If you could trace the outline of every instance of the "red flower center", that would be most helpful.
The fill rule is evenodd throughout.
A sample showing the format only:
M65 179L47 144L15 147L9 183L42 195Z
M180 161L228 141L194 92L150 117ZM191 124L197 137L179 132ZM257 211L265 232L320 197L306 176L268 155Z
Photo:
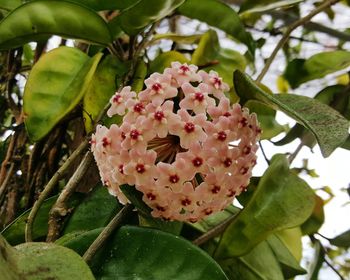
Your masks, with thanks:
M179 180L179 179L178 175L174 174L174 175L169 176L169 181L174 184L178 182Z
M182 65L178 68L181 70L182 74L186 74L186 72L190 71L189 67L184 65Z
M137 103L136 105L135 103L133 110L134 108L134 112L141 113L143 112L145 108L143 104L141 103Z
M152 86L152 90L158 93L162 88L162 85L159 83L154 83Z
M137 164L135 168L137 172L142 174L143 173L144 173L146 169L145 168L144 164Z
M199 157L197 157L193 159L192 162L195 167L200 167L203 163L203 159Z
M130 134L130 138L134 140L137 140L140 135L140 132L138 130L134 129L135 130L131 130Z
M164 113L161 111L156 111L154 114L154 118L158 121L162 121L162 120L164 117Z
M218 132L218 134L217 139L221 141L225 141L227 137L227 136L226 132L222 131Z
M195 92L195 100L200 101L198 102L202 102L204 100L204 96L201 92L197 92L196 94Z
M193 123L189 122L187 122L184 127L184 128L187 133L191 133L194 132L195 128L195 125Z

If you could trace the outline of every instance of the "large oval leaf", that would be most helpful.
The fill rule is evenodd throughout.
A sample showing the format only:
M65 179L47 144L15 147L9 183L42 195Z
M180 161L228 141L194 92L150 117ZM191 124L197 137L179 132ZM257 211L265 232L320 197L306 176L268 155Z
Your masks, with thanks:
M57 199L58 195L51 197L44 201L37 214L33 226L33 240L38 241L43 239L47 235L48 225L49 212L51 208ZM29 213L30 213L31 209L29 209L23 213L4 229L1 233L11 245L17 245L21 243L25 242L25 229ZM81 196L76 192L69 201L69 207L75 207L81 200Z
M341 50L336 51L324 52L316 54L307 59L295 59L289 62L285 71L284 76L288 81L292 88L295 88L305 82L316 79L321 78L328 74L338 71L347 67L350 65L350 52Z
M88 266L78 254L67 248L50 243L40 243L26 243L16 246L17 252L18 253L16 263L19 273L23 279L29 280L52 279L58 280L75 279L94 280L94 277Z
M134 35L138 33L143 29L150 24L159 20L163 18L174 11L177 7L181 5L186 0L139 0L135 5L128 9L127 9L118 16L118 20L121 27L127 34Z
M214 280L228 279L218 264L203 251L186 240L176 236L153 229L128 226L124 226L118 230L106 249L105 258L102 264L99 272L95 275L97 279L110 279L147 280L151 279L184 280Z
M242 255L248 252L257 244L266 238L270 234L283 229L294 227L301 224L311 215L314 205L314 194L311 188L301 179L289 170L288 161L284 155L275 155L270 166L260 180L257 188L245 208L239 213L237 217L228 227L225 231L215 254L215 258L223 258Z
M65 234L78 231L86 231L102 227L107 225L110 220L121 208L120 204L116 201L114 197L109 194L107 189L101 186L97 186L75 209L66 224L63 233Z
M101 57L101 54L96 54L94 58L91 58L76 48L61 47L51 51L43 56L34 66L28 78L24 92L24 102L23 107L25 115L25 122L28 133L31 139L36 141L43 137L69 112L76 106L83 96Z
M269 94L265 92L260 88L246 75L238 70L234 74L234 85L237 93L240 97L243 103L249 99L255 99L263 102L276 110L280 110L288 115L304 126L313 133L316 138L324 157L328 157L335 149L343 144L348 137L349 121L344 118L340 113L328 106L314 99L303 96L291 94Z
M97 68L95 73L87 90L83 100L84 114L84 119L86 131L89 132L93 129L94 123L99 115L103 109L108 103L110 98L115 92L120 82L122 77L127 71L126 65L121 62L117 57L110 55L104 58L104 59Z
M107 25L101 17L92 10L74 3L64 1L42 0L27 3L20 6L9 14L0 23L0 49L7 49L17 47L32 41L39 41L47 38L54 34L64 37L76 39L80 39L103 45L107 45L112 41L110 33Z
M255 42L252 37L250 33L247 32L237 13L229 6L222 2L217 0L187 0L184 4L179 7L178 10L182 15L205 22L214 27L216 27L224 31L246 45L250 53L254 56L255 48Z

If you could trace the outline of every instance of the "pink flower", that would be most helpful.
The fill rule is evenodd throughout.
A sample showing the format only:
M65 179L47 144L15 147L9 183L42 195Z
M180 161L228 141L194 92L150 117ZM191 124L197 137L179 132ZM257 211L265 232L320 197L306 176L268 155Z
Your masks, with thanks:
M231 105L223 93L229 89L216 72L206 73L198 70L196 66L173 62L171 68L165 69L164 74L154 73L145 81L146 87L137 97L128 86L112 97L109 115L117 114L124 115L120 126L114 124L109 128L99 125L91 139L91 146L102 180L112 195L117 196L120 202L126 204L128 200L118 186L126 184L137 189L143 193L143 200L152 210L151 215L164 219L195 222L213 213L220 211L232 203L235 196L246 190L251 176L252 169L256 163L257 142L261 132L256 116L238 104ZM193 87L194 82L199 84Z
M139 99L142 101L151 101L158 105L162 103L165 99L171 98L176 96L178 92L176 87L171 86L171 81L172 77L171 75L155 73L145 80L145 84L147 88L139 93Z
M197 73L198 67L194 65L189 65L186 63L182 64L178 62L172 62L171 66L173 67L169 68L166 68L164 72L165 72L165 74L171 75L175 83L175 86L180 87L185 83L192 82L199 82L202 80L201 76Z
M224 92L228 92L230 88L229 88L228 84L223 82L221 77L218 76L218 73L212 70L209 73L209 74L202 70L201 69L198 73L201 77L204 83L208 85L210 91L213 95L219 99L220 99L224 96Z
M206 121L206 116L203 114L199 114L193 117L185 110L181 109L177 113L181 118L181 120L173 124L169 128L169 132L180 137L180 144L183 148L187 149L192 144L199 142L203 142L207 137L206 133L204 132L202 127Z
M185 97L179 104L180 108L194 111L196 114L205 113L208 106L212 106L211 107L215 106L215 100L212 98L208 96L208 87L207 85L202 83L197 87L196 88L192 86L192 85L188 83L184 83L181 87L184 93Z
M122 89L120 93L116 91L115 95L112 96L110 100L111 106L107 112L107 116L111 117L116 114L120 115L124 115L125 114L126 106L126 102L130 99L134 98L136 95L136 93L132 91L130 86L127 86Z

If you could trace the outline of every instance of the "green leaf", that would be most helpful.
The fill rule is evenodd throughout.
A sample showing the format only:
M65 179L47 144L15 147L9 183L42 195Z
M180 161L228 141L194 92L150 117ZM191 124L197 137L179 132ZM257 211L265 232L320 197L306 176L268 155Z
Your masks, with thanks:
M140 92L143 89L144 83L145 78L147 74L147 66L145 62L142 59L138 61L135 68L135 72L133 77L131 86L132 90L136 92Z
M184 55L176 51L169 51L161 54L156 57L150 64L150 68L149 72L152 73L159 72L163 72L165 68L170 67L171 67L171 63L175 61L179 61L181 63L188 63L189 61Z
M16 261L17 253L6 241L0 234L0 274L3 280L21 280L20 276L18 272Z
M328 74L338 71L347 67L350 65L350 52L341 50L319 53L318 53L305 60L306 59L295 59L290 62L284 72L284 76L288 81L292 88L296 88L302 84L308 81L321 78Z
M275 118L276 114L276 111L271 108L263 103L259 101L254 100L250 100L243 105L246 107L252 112L256 113L258 117L261 129L262 129L261 139L270 139L275 136L285 131L285 127L281 125L277 122Z
M95 275L97 279L114 279L147 280L151 279L184 280L214 280L228 279L223 272L218 264L203 251L186 240L180 237L167 233L153 229L128 226L124 226L117 231L106 248L104 259L99 272Z
M288 161L284 155L275 155L271 161L271 164L259 181L258 187L244 209L239 213L234 221L228 226L223 235L216 252L215 258L228 258L234 256L240 256L247 253L257 244L268 237L271 234L284 229L294 227L304 222L311 214L314 204L313 190L300 178L289 170Z
M29 209L23 213L4 229L1 233L7 240L11 245L16 245L25 242L25 228L27 219L31 209ZM58 196L54 196L44 201L38 212L35 220L33 226L33 240L40 240L44 238L47 234L48 226L48 220L49 212L51 208L55 202ZM81 195L75 194L70 201L69 204L70 207L77 205L81 198Z
M280 239L280 238L275 235L271 235L267 240L268 245L269 245L276 257L281 266L284 278L285 279L289 279L297 275L304 274L308 272L300 266L298 262L288 249Z
M85 93L95 71L102 54L98 54L91 58L76 48L64 47L59 47L42 56L40 60L35 64L29 76L24 90L23 107L26 118L25 119L26 128L31 139L37 141L43 137L68 113L77 105Z
M240 96L242 103L249 99L255 99L263 102L276 110L281 110L304 126L312 132L316 138L320 146L323 156L327 157L338 147L343 144L348 135L349 122L340 113L328 106L308 97L290 94L276 94L272 95L265 92L257 86L255 84L248 76L238 70L234 74L234 83L237 94Z
M94 126L94 122L105 107L108 103L111 97L115 92L119 85L122 77L127 71L126 65L121 62L117 57L111 55L107 55L104 59L98 66L95 73L83 98L84 116L85 127L87 132L91 132Z
M349 248L350 246L350 230L349 230L345 232L332 239L329 240L331 244L340 247Z
M229 6L222 2L217 0L188 0L178 8L179 13L190 18L197 19L206 23L212 26L220 29L224 31L246 45L250 53L254 56L255 48L255 42L252 37L250 33L247 32L237 13Z
M135 35L137 34L150 24L159 20L165 17L174 11L180 5L186 1L184 0L139 0L136 4L122 12L118 17L118 20L121 27L127 34L131 35Z
M95 279L87 264L84 261L77 253L67 248L50 243L40 243L27 243L21 244L15 247L18 253L16 263L18 267L18 271L22 278L28 280L53 279L57 280L76 279L93 280Z
M245 2L242 6L240 13L242 17L256 13L264 13L273 10L283 8L288 8L292 6L300 3L306 0L281 0L279 1L245 1Z
M10 11L14 9L22 4L22 0L0 0L0 9L3 9L7 11Z
M114 10L123 10L129 8L139 2L141 0L90 0L70 0L68 1L73 2L90 8L97 11Z
M179 235L181 231L182 227L182 223L177 221L166 221L162 219L152 217L151 214L152 209L145 203L142 199L143 194L137 190L136 190L134 186L123 185L119 187L128 199L138 210L140 215L140 219L141 225L155 228L160 229L163 231L175 234L175 235Z
M62 237L55 241L55 244L69 248L73 250L77 253L82 256L94 241L97 238L104 228L98 228L88 231L76 231L68 233L62 236Z
M270 280L284 279L281 269L276 258L271 249L265 240L255 247L247 254L238 258L233 258L218 260L219 263L231 280Z
M234 70L238 69L242 71L246 68L247 63L245 57L238 52L234 51L230 49L224 49L220 47L219 41L217 33L213 30L210 30L204 34L201 39L198 46L193 53L191 63L202 66L203 65L211 65L203 68L203 69L208 72L212 70L216 71L223 79L223 81L229 84L231 89L233 85L232 80L232 74Z
M121 206L113 196L109 194L107 188L98 185L75 209L68 221L64 229L64 234L77 231L86 231L106 226L111 219L121 208Z
M305 235L311 235L315 233L320 229L323 224L325 219L324 208L324 202L322 198L315 194L314 193L315 199L315 205L312 214L301 226L302 233Z
M79 39L102 45L107 45L112 42L111 36L107 25L101 17L93 11L85 7L69 2L63 1L37 0L39 1L28 2L20 6L5 17L0 23L0 49L8 49L18 47L26 43L34 41L46 40L52 35L58 35L67 38Z
M284 244L288 249L296 260L300 262L302 258L302 250L303 252L302 243L302 233L300 227L294 227L292 228L283 230L276 233L275 234Z
M156 41L161 40L171 40L171 41L183 44L193 44L198 43L202 36L202 34L186 35L180 35L176 33L165 33L163 34L156 34L153 36L151 41L150 44Z

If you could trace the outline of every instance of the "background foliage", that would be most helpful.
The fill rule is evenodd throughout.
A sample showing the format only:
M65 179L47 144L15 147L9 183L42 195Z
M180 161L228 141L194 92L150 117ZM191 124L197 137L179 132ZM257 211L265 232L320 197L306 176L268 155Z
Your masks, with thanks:
M318 232L324 221L324 206L327 202L300 177L303 172L315 176L306 163L300 168L289 168L302 146L312 148L318 144L324 157L328 157L337 148L350 149L349 127L350 109L349 76L345 74L335 82L329 83L328 74L346 73L350 64L348 25L339 30L312 21L313 16L320 13L327 15L331 21L337 21L337 14L331 6L335 4L350 12L349 1L251 0L105 0L38 0L34 1L0 0L0 158L1 162L0 181L0 272L4 279L66 279L70 278L99 279L290 279L307 273L308 279L319 279L322 265L328 265L341 280L350 276L350 262L349 257L350 231L333 238L321 236ZM137 91L142 89L144 79L154 72L163 70L173 61L192 63L207 71L216 70L230 86L229 98L233 102L239 102L257 114L263 130L262 139L282 147L298 138L299 148L285 154L265 155L268 166L261 177L253 177L247 192L238 197L239 203L194 224L171 222L153 218L140 193L126 185L120 188L133 204L123 207L100 185L98 172L88 147L89 138L97 123L119 123L120 119L107 120L104 114L111 95L122 86L129 85ZM272 93L272 85L263 83L265 75L277 70L278 65L272 64L278 52L283 53L286 65L277 81L278 92ZM301 266L303 236L311 242L315 256L309 265ZM276 121L276 111L283 112L298 123L290 127ZM314 97L300 90L317 78L320 90ZM264 57L261 50L266 48L266 36L275 37L276 46ZM318 36L319 32L336 40L337 44L325 47ZM307 44L317 44L321 50L305 57L304 49ZM306 1L312 8L307 14L303 9ZM322 189L331 194L331 189Z

